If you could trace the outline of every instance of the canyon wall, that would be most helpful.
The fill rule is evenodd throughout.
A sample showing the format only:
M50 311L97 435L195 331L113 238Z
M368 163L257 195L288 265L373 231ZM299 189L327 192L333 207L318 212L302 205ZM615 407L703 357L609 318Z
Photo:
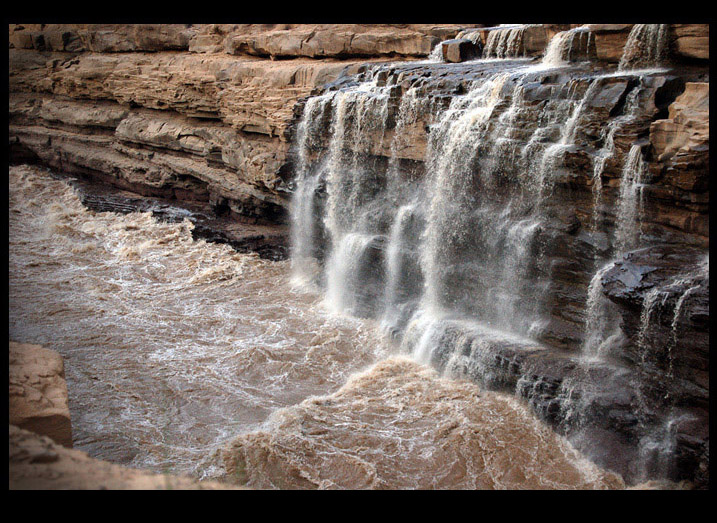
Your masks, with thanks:
M286 168L290 126L295 117L295 103L323 85L359 69L368 60L413 60L426 57L437 43L456 34L464 27L445 25L215 25L9 25L10 125L11 156L19 161L37 161L63 172L91 176L143 194L208 202L248 222L273 223L286 220L289 173Z

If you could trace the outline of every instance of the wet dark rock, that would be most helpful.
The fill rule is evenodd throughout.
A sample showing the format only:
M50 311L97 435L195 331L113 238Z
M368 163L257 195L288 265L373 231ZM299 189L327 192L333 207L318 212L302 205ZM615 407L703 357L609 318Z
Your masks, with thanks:
M111 186L100 185L88 180L75 179L68 180L77 190L81 201L87 208L99 212L115 212L123 214L134 212L151 212L159 221L180 222L187 219L193 223L192 237L196 239L203 239L209 242L227 244L240 253L256 252L261 258L276 261L287 259L289 254L288 247L288 229L284 226L273 226L242 223L226 211L204 204L181 202L153 197L140 197L132 193L113 190Z

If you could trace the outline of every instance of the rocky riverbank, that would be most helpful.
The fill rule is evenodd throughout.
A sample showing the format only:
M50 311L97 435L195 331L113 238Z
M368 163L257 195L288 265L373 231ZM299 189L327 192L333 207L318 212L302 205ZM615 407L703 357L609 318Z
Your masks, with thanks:
M194 489L207 490L240 488L213 482L200 482L195 479L167 474L156 474L120 466L89 457L84 451L72 450L72 434L67 387L64 377L64 366L62 358L58 353L38 345L9 342L9 489L14 490L29 490L64 489L83 490L110 489L119 490L130 489L153 490Z

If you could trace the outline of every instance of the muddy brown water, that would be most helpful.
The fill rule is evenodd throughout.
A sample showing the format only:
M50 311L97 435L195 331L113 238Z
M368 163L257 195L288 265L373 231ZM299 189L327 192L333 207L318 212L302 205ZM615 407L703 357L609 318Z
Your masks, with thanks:
M140 468L222 479L264 488L625 488L620 478L589 463L513 397L481 390L476 384L440 376L431 369L395 352L371 321L330 314L318 294L292 286L289 262L264 261L255 255L235 253L229 246L192 240L190 223L161 223L147 213L120 214L85 210L71 186L36 167L10 167L9 194L9 333L12 340L41 344L60 352L65 359L75 446L91 456Z

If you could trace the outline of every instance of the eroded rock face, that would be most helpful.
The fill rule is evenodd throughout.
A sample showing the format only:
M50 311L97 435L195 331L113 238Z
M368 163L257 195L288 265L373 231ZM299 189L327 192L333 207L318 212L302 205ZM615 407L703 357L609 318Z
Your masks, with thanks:
M196 490L237 489L242 488L209 481L201 482L190 478L165 474L155 474L128 468L91 458L84 452L68 449L56 444L52 439L18 427L10 423L9 428L9 489L14 490L108 490Z
M659 169L658 174L665 176L670 185L685 190L706 190L708 185L709 139L709 82L688 82L683 93L669 106L669 117L652 123L650 127L650 139Z
M319 87L357 69L362 60L415 59L427 56L437 43L458 33L465 26L420 24L352 25L251 24L193 25L11 24L9 28L10 72L11 156L18 161L36 161L65 172L90 176L148 195L223 203L246 222L285 222L288 203L286 162L290 130L297 102Z
M56 442L67 447L72 447L72 436L67 387L64 375L64 364L61 356L56 352L37 345L16 343L12 341L9 344L9 423L51 438Z

